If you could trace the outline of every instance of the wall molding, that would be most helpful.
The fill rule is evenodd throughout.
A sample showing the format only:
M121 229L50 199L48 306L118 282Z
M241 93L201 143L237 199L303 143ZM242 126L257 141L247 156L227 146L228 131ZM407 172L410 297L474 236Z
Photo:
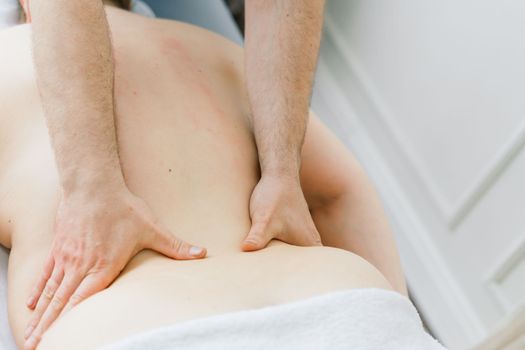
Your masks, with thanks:
M378 189L392 222L401 253L402 261L411 292L430 327L445 345L456 348L464 348L478 341L486 334L486 330L476 315L475 311L430 240L427 230L410 204L400 185L382 157L378 148L355 113L352 104L342 92L337 79L337 72L331 71L329 64L324 62L321 54L316 94L323 100L330 101L325 107L330 116L328 123L338 135L342 136L344 144L354 151ZM339 51L328 54L340 55ZM418 281L417 285L409 281ZM327 37L331 34L328 29Z
M525 349L525 304L524 304L511 314L506 317L497 327L493 332L477 344L470 349L473 350L520 350Z
M421 183L424 184L423 188L437 210L441 215L442 219L446 220L451 206L435 183L428 180L432 178L430 173L426 169L418 157L407 142L399 128L392 123L393 118L374 87L364 70L361 66L356 56L345 43L344 37L339 30L329 12L325 13L325 32L333 42L339 54L352 72L356 80L354 83L362 92L371 108L375 112L373 116L389 134L402 156L411 167Z
M464 220L471 212L488 191L495 183L525 146L525 122L520 125L509 141L504 144L492 160L485 166L481 172L457 199L452 202L445 198L436 183L432 181L432 177L420 160L418 155L412 151L401 131L392 123L393 117L377 92L366 72L359 63L359 59L345 43L344 37L331 16L327 11L325 22L326 31L330 36L341 55L347 63L357 79L360 86L376 113L375 117L391 135L405 159L410 163L418 177L419 181L424 184L424 189L428 197L436 208L449 229L449 232L454 233Z
M485 280L485 284L498 303L508 312L512 310L515 306L511 302L505 295L501 288L501 284L505 279L521 261L525 259L525 234L503 254L502 258L496 262L486 275ZM522 303L525 312L525 298Z
M452 230L458 227L479 201L495 183L509 166L512 162L521 152L525 145L525 122L523 122L510 138L500 149L496 155L480 174L465 191L447 215L447 221L449 226Z

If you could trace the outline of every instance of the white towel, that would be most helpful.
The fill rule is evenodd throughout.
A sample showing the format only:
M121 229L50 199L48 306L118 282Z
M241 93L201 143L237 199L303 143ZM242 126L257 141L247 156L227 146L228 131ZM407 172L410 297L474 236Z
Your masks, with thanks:
M178 349L206 350L213 349L227 349L231 350L258 349L314 350L329 349L376 350L380 349L397 350L445 350L438 342L425 332L416 309L407 298L393 292L377 289L358 289L354 290L334 292L287 304L219 315L184 322L132 336L102 348L104 350L116 350L153 349L157 350Z

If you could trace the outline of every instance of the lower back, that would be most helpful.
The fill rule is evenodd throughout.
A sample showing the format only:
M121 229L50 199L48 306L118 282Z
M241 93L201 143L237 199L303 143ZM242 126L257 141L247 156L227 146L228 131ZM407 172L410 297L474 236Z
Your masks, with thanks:
M290 302L338 290L375 287L389 289L388 284L377 270L356 255L336 248L320 247L297 247L274 241L265 250L249 253L232 253L212 255L201 261L173 261L152 252L144 252L138 255L110 288L90 298L59 320L44 337L40 349L92 349L138 333L196 318Z

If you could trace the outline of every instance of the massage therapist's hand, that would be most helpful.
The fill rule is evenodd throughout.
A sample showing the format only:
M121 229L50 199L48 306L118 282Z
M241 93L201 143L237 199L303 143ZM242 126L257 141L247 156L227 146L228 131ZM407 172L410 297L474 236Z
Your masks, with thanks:
M186 259L203 258L207 254L205 249L193 246L178 239L158 223L145 202L130 192L124 186L122 190L114 191L114 189L87 194L79 193L63 195L59 204L55 224L55 237L51 252L45 264L44 271L27 302L27 307L36 309L26 331L26 349L33 349L47 329L63 310L68 310L90 296L111 284L135 254L144 249L152 249L174 259Z
M274 238L290 244L302 246L311 246L322 245L321 240L310 213L300 185L299 176L282 176L266 175L264 173L253 192L250 201L250 212L252 223L251 229L242 244L242 250L247 251L252 251L264 248Z

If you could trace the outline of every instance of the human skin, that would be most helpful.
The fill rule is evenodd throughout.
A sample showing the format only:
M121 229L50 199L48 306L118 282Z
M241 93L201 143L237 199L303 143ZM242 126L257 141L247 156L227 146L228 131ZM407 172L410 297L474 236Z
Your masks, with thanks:
M144 201L129 190L122 173L116 143L113 95L113 59L108 27L102 2L89 0L31 0L29 4L32 22L33 54L38 86L59 176L61 194L55 217L55 239L40 276L26 302L35 312L26 329L27 348L33 348L40 337L64 308L70 308L111 283L134 255L143 249L152 249L175 259L203 258L207 250L189 244L179 239L163 226L157 224L157 219Z
M247 89L253 120L254 132L262 175L252 194L250 202L250 211L252 222L251 229L243 243L243 250L255 250L263 248L273 238L300 245L321 245L319 234L308 210L307 204L301 190L299 174L302 148L309 112L309 106L313 80L320 43L325 0L246 0L245 5L246 9L245 52L245 70Z
M55 240L40 278L27 301L27 306L37 311L27 328L26 334L30 342L37 339L63 308L69 308L110 284L133 255L145 248L154 249L174 259L203 258L207 250L189 244L175 237L165 228L154 224L157 220L143 200L130 191L122 174L117 150L114 124L112 47L101 1L85 0L30 0L29 5L33 27L33 48L38 85L58 169L62 193L55 220ZM261 249L273 238L299 245L320 245L321 241L301 190L299 177L300 155L307 118L312 79L319 46L324 1L287 1L252 1L247 3L247 52L250 58L246 62L247 81L262 172L261 180L253 191L250 202L251 227L241 245L246 252ZM272 50L274 54L260 53L253 43L265 43L263 48ZM282 45L267 46L266 33ZM260 76L261 69L269 74ZM265 26L271 20L272 27Z
M256 253L241 253L238 247L250 225L248 207L249 197L259 178L258 163L242 69L242 49L207 31L174 22L147 19L118 10L108 10L116 51L116 104L119 147L124 173L132 191L144 199L162 225L179 234L181 239L209 247L209 259L190 262L170 261L150 252L139 253L117 281L108 289L75 308L45 336L42 348L75 348L90 341L106 342L133 332L190 318L290 301L332 290L365 287L391 288L376 269L355 255L327 247L307 248L293 247L274 241L269 249ZM24 294L28 292L52 244L54 212L60 199L59 181L36 87L30 57L28 27L20 27L0 34L0 42L6 53L0 57L0 96L6 103L0 104L0 198L0 243L12 248L9 267L9 302L11 325L18 343L22 345L25 325L32 313L24 307ZM311 117L306 135L300 176L307 202L323 240L329 245L357 253L377 267L395 289L404 293L405 288L393 237L374 190L356 161L319 121ZM195 285L202 293L196 301L186 302L196 294ZM96 314L101 312L108 316L103 323ZM130 311L135 317L126 317Z

